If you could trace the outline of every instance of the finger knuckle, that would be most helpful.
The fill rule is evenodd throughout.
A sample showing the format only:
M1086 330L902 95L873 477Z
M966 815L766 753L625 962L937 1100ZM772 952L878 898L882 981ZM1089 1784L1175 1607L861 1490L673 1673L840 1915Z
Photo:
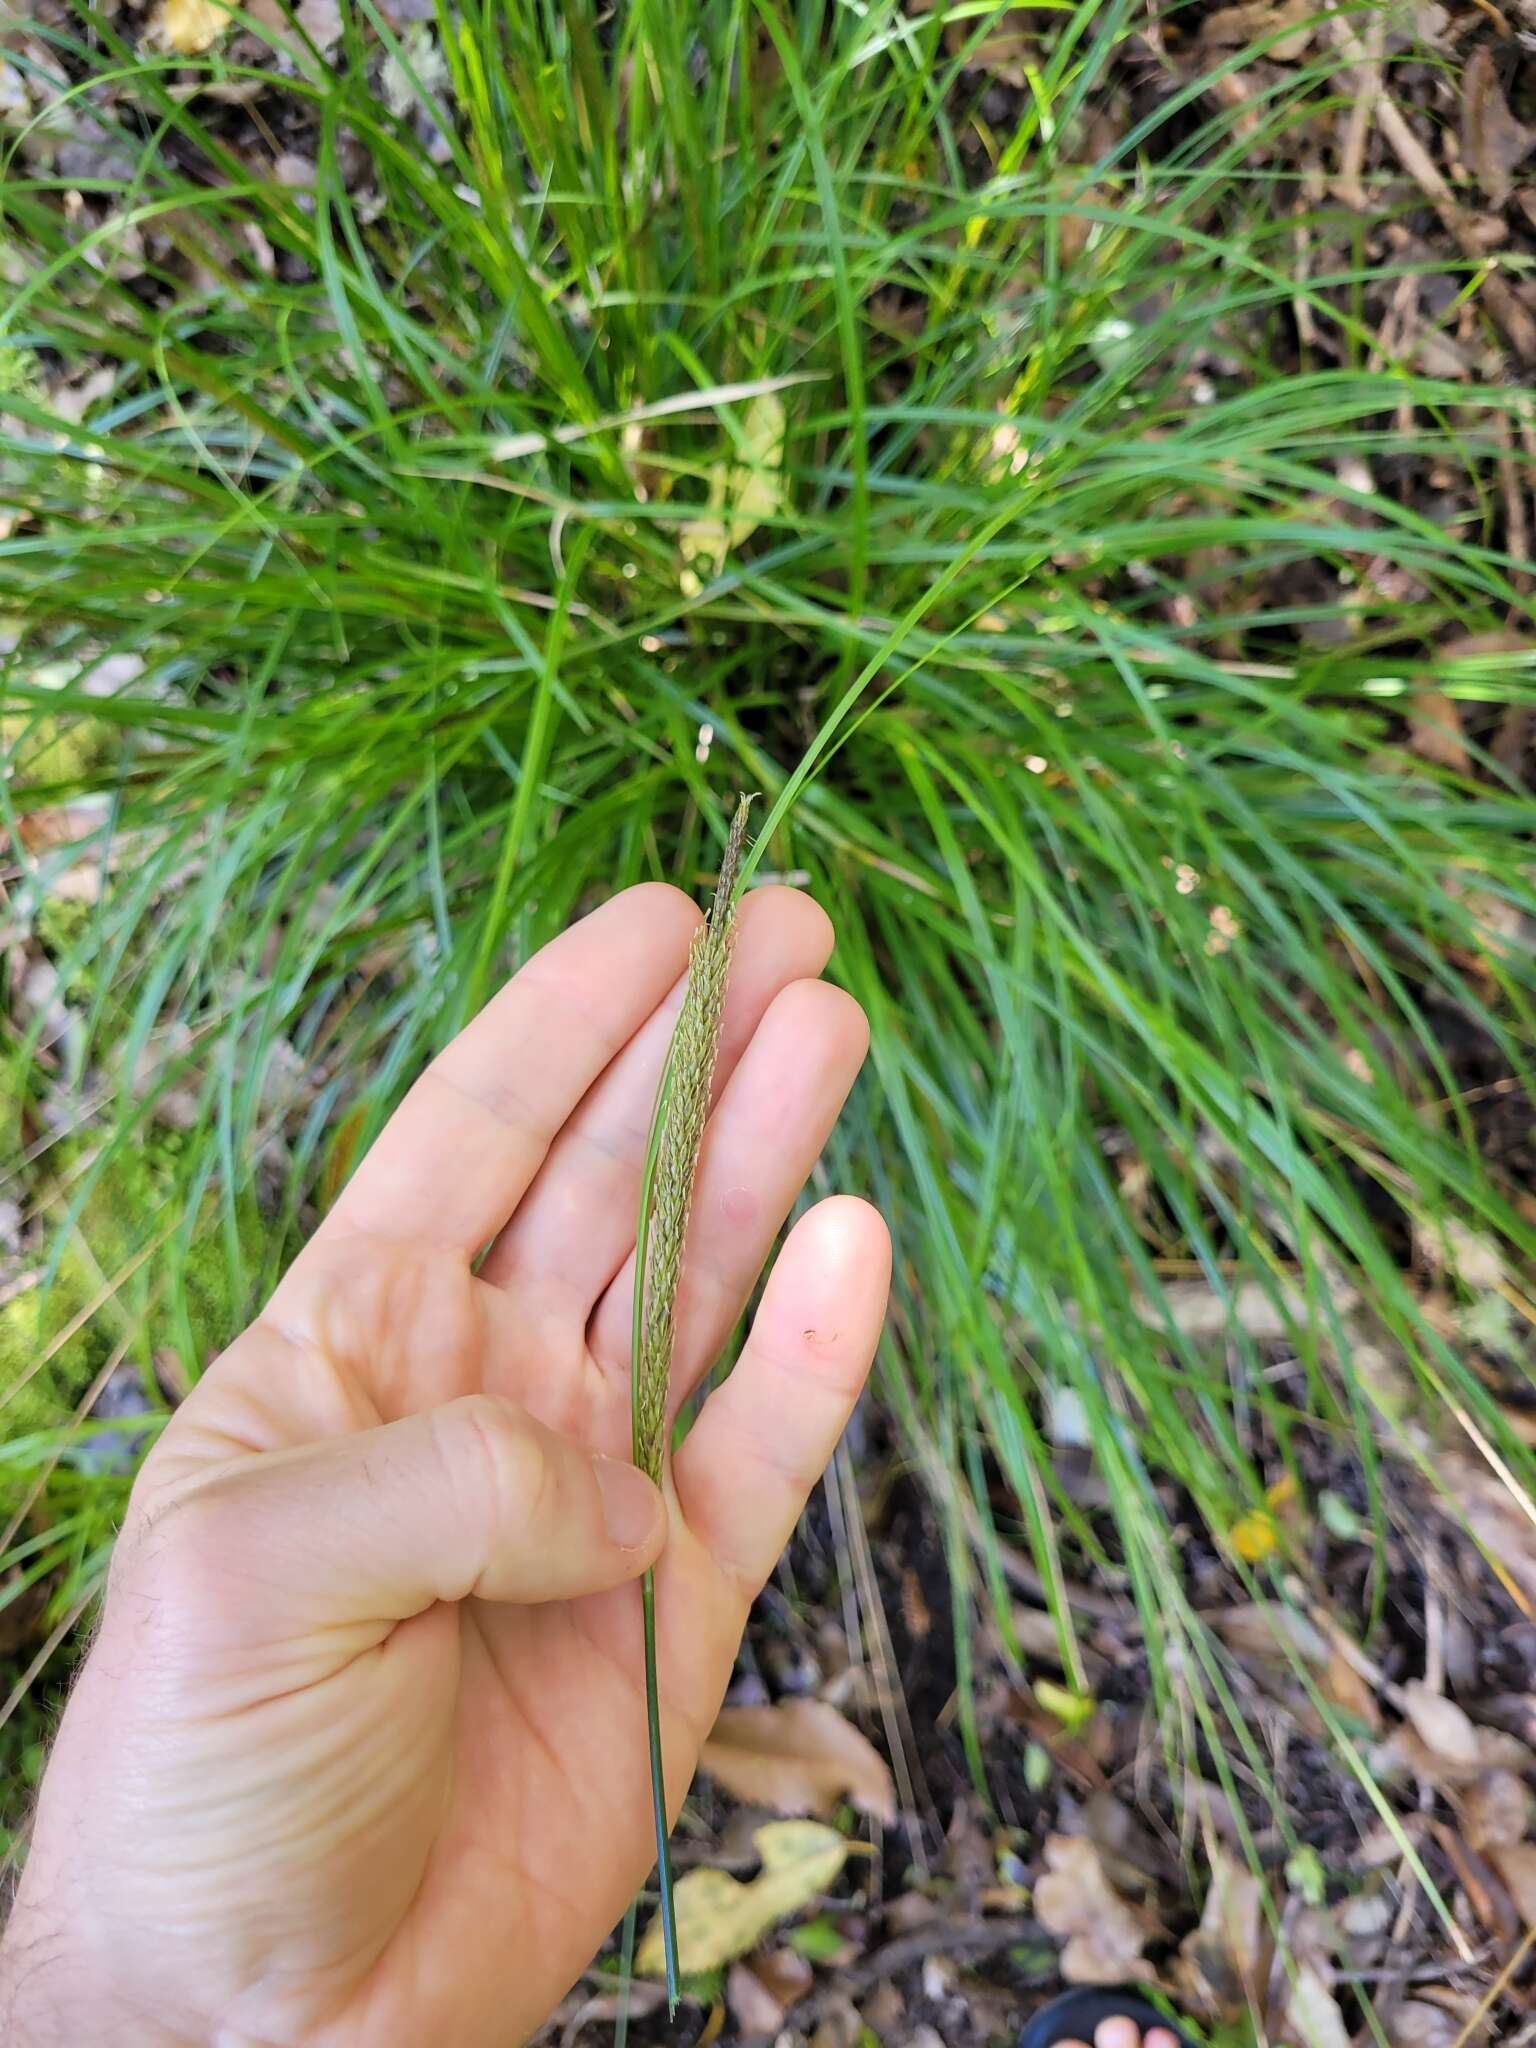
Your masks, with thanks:
M460 1455L471 1462L472 1474L450 1470L450 1483L461 1485L469 1475L488 1507L494 1525L505 1530L527 1529L539 1520L551 1479L549 1459L525 1416L511 1404L485 1393L461 1397L448 1411L455 1419L460 1451L448 1461L452 1468Z

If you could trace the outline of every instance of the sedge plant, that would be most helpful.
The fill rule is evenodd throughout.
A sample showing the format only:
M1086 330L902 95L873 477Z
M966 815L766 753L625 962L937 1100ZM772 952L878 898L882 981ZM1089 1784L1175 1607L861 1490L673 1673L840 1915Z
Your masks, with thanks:
M1533 1470L1497 1385L1519 1377L1536 1232L1508 1164L1487 1147L1477 1077L1529 1079L1532 795L1498 741L1533 705L1532 602L1501 486L1536 399L1516 382L1459 373L1467 349L1496 350L1473 264L1376 231L1418 199L1381 177L1369 217L1292 173L1286 140L1352 93L1329 37L1157 66L1134 0L1061 0L1053 8L707 0L693 9L477 0L408 27L365 0L343 6L335 47L243 17L193 59L154 46L80 0L11 53L0 331L0 820L8 839L3 1195L37 1213L37 1285L0 1313L0 1368L28 1397L4 1462L30 1506L12 1542L77 1523L46 1555L44 1645L104 1569L77 1409L120 1342L150 1419L248 1315L409 1080L509 967L601 893L643 877L704 878L723 790L765 792L753 868L813 890L839 928L835 970L870 1016L872 1053L829 1164L886 1209L901 1254L880 1385L895 1431L933 1495L953 1571L960 1735L985 1771L964 1681L978 1606L1008 1631L1021 1562L1053 1615L1068 1690L1087 1695L1073 1587L1093 1579L1137 1608L1174 1789L1186 1759L1283 1802L1199 1606L1166 1504L1218 1549L1320 1445L1357 1476L1363 1541L1384 1551L1396 1469L1466 1423L1517 1487ZM1092 1451L1104 1505L1085 1507L1060 1472L1057 1436ZM1307 1560L1278 1539L1256 1591L1281 1599ZM1346 1729L1332 1753L1361 1802L1377 1796ZM69 1263L85 1236L101 1278L77 1296ZM996 35L1021 86L984 88ZM1414 746L1430 705L1460 745Z

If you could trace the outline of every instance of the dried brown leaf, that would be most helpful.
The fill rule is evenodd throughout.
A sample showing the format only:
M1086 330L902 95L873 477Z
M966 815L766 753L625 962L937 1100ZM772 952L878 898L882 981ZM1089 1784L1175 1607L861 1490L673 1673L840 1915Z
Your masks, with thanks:
M1461 2031L1452 2016L1434 2005L1418 2000L1409 2000L1403 2004L1386 2020L1385 2029L1389 2048L1453 2048Z
M775 1999L786 2009L794 2004L810 1990L814 1975L810 1962L795 1950L782 1945L752 1957L749 1965Z
M343 32L343 22L338 0L300 0L296 12L296 19L310 39L322 52L330 52L340 43Z
M1477 1731L1467 1714L1452 1701L1433 1691L1422 1680L1410 1680L1403 1688L1403 1704L1413 1729L1436 1761L1455 1770L1476 1774L1481 1766Z
M901 2038L905 2031L906 2001L898 1987L887 1978L862 2002L861 2013L865 2026L882 2042Z
M1039 58L1038 32L1027 8L1010 8L1001 12L971 53L969 63L1018 90L1026 88L1030 65ZM963 20L946 27L946 46L952 52L970 43L975 22Z
M1060 1960L1061 1975L1067 1983L1110 1983L1151 1978L1153 1973L1142 1952L1157 1930L1150 1921L1113 1890L1105 1873L1102 1856L1095 1844L1083 1838L1051 1835L1043 1845L1047 1868L1035 1886L1035 1906L1039 1919L1049 1932L1067 1938Z
M1496 206L1503 205L1513 185L1512 173L1536 145L1536 130L1517 120L1511 112L1500 84L1496 60L1490 47L1482 43L1469 55L1463 78L1461 139L1463 157L1478 179L1489 200Z
M1489 1860L1503 1884L1511 1900L1527 1926L1536 1928L1536 1843L1521 1843L1490 1848Z
M1381 1727L1381 1714L1373 1689L1337 1645L1331 1648L1326 1668L1319 1680L1320 1690L1331 1703L1375 1733Z
M827 2001L823 2015L811 2037L811 2048L854 2048L862 2029L861 2017L849 1998L843 1993L834 1992Z
M727 2006L739 2032L745 2038L770 2036L780 2031L784 2017L784 2007L754 1971L746 1964L738 1961L731 1965L727 1976L725 1992Z
M1236 49L1263 39L1267 43L1263 55L1277 62L1293 62L1308 50L1317 32L1319 11L1312 0L1242 0L1242 4L1227 6L1207 16L1200 29L1200 48L1207 53ZM1296 23L1295 29L1272 43L1268 38Z
M602 1993L583 1999L574 1996L560 2008L562 2014L570 2007L560 2038L562 2048L569 2048L581 2039L587 2026L604 2025L611 2026L621 2012L627 2009L629 2020L643 2019L658 2008L665 1998L664 1985L632 1980L618 1991Z
M1288 2037L1294 2039L1297 2048L1351 2048L1351 2035L1331 1990L1316 1966L1307 1962L1298 1968L1286 2001L1285 2020Z
M1518 1932L1518 1922L1507 1895L1496 1882L1490 1866L1472 1850L1454 1827L1438 1819L1431 1822L1431 1831L1446 1855L1473 1915L1497 1940L1508 1941Z
M1462 775L1470 775L1472 764L1463 734L1458 703L1442 691L1421 690L1414 694L1409 715L1411 747L1423 758Z
M1274 1602L1240 1602L1206 1616L1226 1644L1240 1655L1247 1655L1288 1669L1294 1654L1313 1667L1326 1666L1330 1650L1322 1634L1306 1616L1293 1607Z
M903 1571L901 1586L901 1601L903 1620L909 1635L916 1641L925 1641L932 1628L932 1618L929 1606L916 1573L909 1567Z
M1523 1780L1509 1769L1488 1770L1468 1788L1463 1801L1463 1824L1467 1841L1474 1850L1485 1851L1513 1846L1523 1841L1531 1819L1531 1797Z
M1217 1847L1211 1858L1210 1881L1199 1926L1181 1944L1175 1975L1182 1995L1202 2018L1236 2019L1256 2001L1267 1967L1262 1881L1223 1849Z
M830 1705L818 1700L794 1700L781 1705L722 1709L701 1754L701 1766L735 1798L788 1814L829 1814L846 1798L858 1811L889 1824L896 1819L896 1798L890 1769L866 1737Z

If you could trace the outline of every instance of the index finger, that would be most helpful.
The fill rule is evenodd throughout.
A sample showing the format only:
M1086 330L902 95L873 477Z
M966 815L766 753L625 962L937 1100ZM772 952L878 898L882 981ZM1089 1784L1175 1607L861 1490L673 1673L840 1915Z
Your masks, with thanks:
M683 969L700 912L684 893L664 884L641 884L612 898L535 954L421 1075L358 1167L317 1233L316 1242L355 1233L432 1245L471 1257L501 1229L528 1188L553 1139L588 1089L662 1001Z
M681 1511L690 1528L749 1602L764 1584L832 1454L867 1378L883 1324L891 1272L891 1243L884 1221L872 1205L851 1196L831 1196L806 1213L792 1230L770 1276L747 1343L732 1373L706 1402L675 1458L673 1470Z

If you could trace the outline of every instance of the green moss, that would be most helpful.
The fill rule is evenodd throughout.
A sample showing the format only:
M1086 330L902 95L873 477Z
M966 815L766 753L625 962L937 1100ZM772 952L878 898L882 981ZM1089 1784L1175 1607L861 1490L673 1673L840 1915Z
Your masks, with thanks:
M91 1297L62 1273L48 1286L32 1287L0 1307L0 1387L9 1392L5 1413L5 1436L13 1438L63 1424L108 1354L111 1342L94 1319L69 1338L43 1364L39 1362L60 1333Z
M88 783L111 757L117 737L114 727L87 715L26 715L0 720L0 754L18 790L57 785L68 786Z
M34 936L51 958L57 961L65 957L76 947L91 925L95 914L92 905L59 897L49 896L40 906L35 921Z
M0 1159L13 1159L19 1156L21 1149L21 1114L28 1096L27 1067L18 1051L0 1051Z

